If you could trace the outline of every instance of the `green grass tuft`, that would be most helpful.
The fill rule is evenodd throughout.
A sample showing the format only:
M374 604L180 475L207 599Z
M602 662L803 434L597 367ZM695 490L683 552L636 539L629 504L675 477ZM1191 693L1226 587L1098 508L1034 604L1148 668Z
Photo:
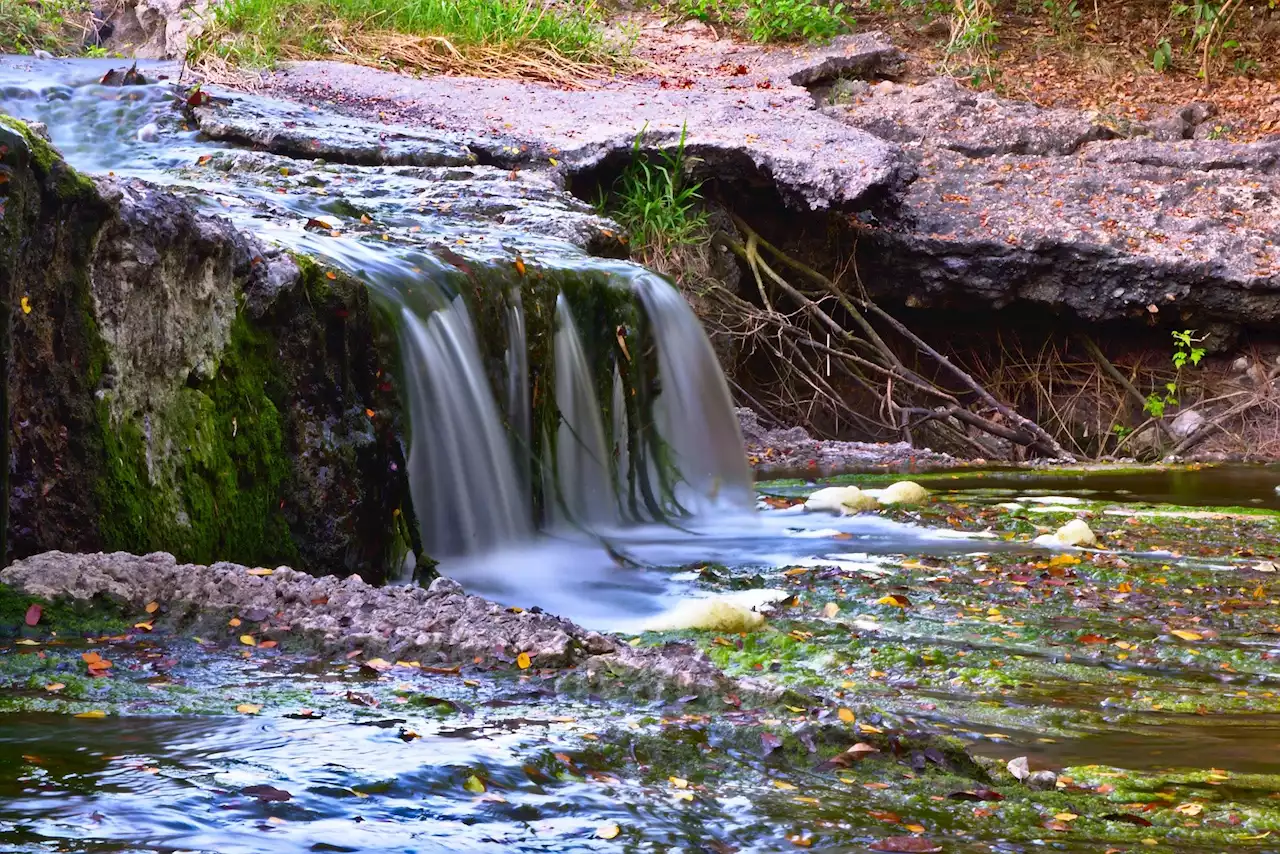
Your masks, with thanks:
M213 27L195 48L198 56L210 53L241 65L268 65L283 59L335 56L371 63L387 63L483 74L484 70L467 61L479 57L492 76L502 76L501 62L494 62L495 57L533 54L540 61L557 57L571 63L594 63L612 60L617 50L605 39L593 0L580 0L577 6L549 8L533 0L230 0L216 8ZM396 37L417 37L418 42L406 42Z
M37 50L44 50L56 53L79 53L82 48L84 32L83 25L89 15L89 3L85 0L0 0L0 53L30 54Z
M626 229L634 251L642 255L665 254L674 248L702 243L707 240L707 215L701 208L700 182L689 182L686 173L690 161L685 148L687 128L682 128L680 140L675 150L660 153L652 158L641 150L644 128L635 136L631 161L613 186L612 194L601 197L599 208L608 211Z

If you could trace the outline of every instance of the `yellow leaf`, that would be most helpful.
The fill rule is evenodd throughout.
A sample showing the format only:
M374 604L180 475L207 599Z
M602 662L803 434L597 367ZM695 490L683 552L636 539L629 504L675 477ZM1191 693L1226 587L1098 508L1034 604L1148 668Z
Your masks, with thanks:
M776 789L787 791L796 789L797 787L784 781L774 780L772 782Z
M614 823L603 825L596 829L595 836L602 839L611 840L617 837L620 833L620 826Z
M228 626L233 628L241 626L241 619L232 617L228 622Z
M44 686L46 691L52 692L56 692L61 690L65 688L65 684L61 683L51 683Z
M261 567L257 568L251 568L247 570L247 574L254 576L269 576L273 574L274 570L269 568L264 568Z
M486 791L485 783L475 775L470 775L464 783L464 789L473 793L482 793Z
M852 723L855 719L855 714L850 709L842 707L838 711L838 716L841 721L845 723Z
M384 659L380 658L374 658L364 662L364 666L369 668L378 672L382 672L391 669L392 665Z
M235 709L237 713L250 715L257 714L261 711L262 706L258 704L243 703L239 705Z
M1179 638L1188 641L1197 641L1202 639L1202 635L1195 632L1184 630L1173 630L1169 633Z
M1184 803L1174 807L1174 811L1185 816L1196 816L1201 814L1204 809L1204 805L1197 803Z
M1076 820L1079 815L1068 812L1062 812L1055 815L1054 818L1059 821L1068 822Z
M886 605L899 608L905 608L909 607L911 603L907 597L900 594L892 594L879 598L875 604Z
M147 604L145 608L146 613L150 614L154 614L158 610L159 606L158 602L153 601Z
M145 621L134 624L133 628L140 630L148 632L152 631L153 627L152 623L148 621Z
M692 802L694 798L694 795L692 791L685 790L674 793L674 797L679 801Z
M531 659L527 653L522 652L517 657L516 663L520 669L528 669L531 665Z
M22 296L20 301L22 310L24 314L31 314L32 309L28 295Z
M239 637L240 642L245 645L250 646L256 646L256 641L253 636L248 634L244 634Z
M21 639L15 642L18 645L30 646L34 646L39 645L39 642L29 639Z
M866 724L859 724L859 731L865 733L880 734L884 731L878 727Z
M93 710L77 714L73 717L85 719L98 719L107 717L105 711L99 710Z
M925 832L925 827L921 825L915 824L904 825L904 829L905 829L913 833L921 833Z
M838 604L834 602L828 602L823 609L823 613L824 617L831 619L835 618L840 612L840 608Z
M688 780L672 776L669 779L669 783L674 787L678 789L685 789L689 786Z

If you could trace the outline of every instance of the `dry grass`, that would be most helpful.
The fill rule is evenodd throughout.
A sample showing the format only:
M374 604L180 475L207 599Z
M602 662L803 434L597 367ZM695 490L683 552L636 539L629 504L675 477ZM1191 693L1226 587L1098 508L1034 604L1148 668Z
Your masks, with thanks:
M190 59L204 70L226 73L230 70L269 66L280 60L335 59L367 66L419 73L536 80L565 85L579 85L582 81L601 78L641 65L618 46L606 41L593 5L560 9L539 4L534 0L258 0L231 0L217 11L209 29L194 48Z

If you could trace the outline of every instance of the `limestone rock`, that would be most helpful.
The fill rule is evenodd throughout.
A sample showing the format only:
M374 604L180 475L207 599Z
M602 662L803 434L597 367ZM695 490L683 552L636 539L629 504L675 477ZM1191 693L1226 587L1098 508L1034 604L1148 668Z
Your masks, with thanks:
M1051 547L1070 547L1097 546L1098 542L1095 535L1085 521L1080 519L1074 519L1061 526L1054 534L1041 536L1034 539L1034 543Z
M688 599L673 608L644 622L643 631L667 631L694 630L736 633L756 630L765 624L765 616L759 611L763 606L790 596L786 591L765 589L761 590L748 590L711 597Z
M905 506L921 504L927 502L929 495L928 490L913 481L899 481L884 489L877 497L881 504L903 505Z
M138 58L161 59L181 58L185 56L192 41L204 32L205 22L211 14L211 0L125 0L113 6L106 22L112 33L107 45L112 50L128 51Z
M27 595L48 599L109 600L140 610L148 601L164 602L166 615L188 627L225 624L226 612L270 615L253 627L260 638L314 646L321 654L334 655L358 649L367 657L424 661L509 663L519 653L528 653L535 666L553 668L580 666L588 676L617 685L619 675L626 674L628 689L643 687L704 693L746 690L758 694L747 685L729 679L700 653L688 646L672 645L655 649L634 649L615 637L592 632L551 614L512 610L439 581L435 593L410 585L371 586L358 577L317 577L282 567L267 575L251 574L246 566L225 562L207 566L178 563L171 554L74 554L47 552L17 562L0 572L0 583Z
M876 498L853 486L829 487L813 492L805 502L805 510L812 512L832 512L843 515L849 515L864 511L878 510L880 505Z

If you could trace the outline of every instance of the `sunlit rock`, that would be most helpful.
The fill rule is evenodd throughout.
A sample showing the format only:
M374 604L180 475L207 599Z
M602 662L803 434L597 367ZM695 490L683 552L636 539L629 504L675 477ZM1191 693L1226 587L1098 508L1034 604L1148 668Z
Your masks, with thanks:
M881 504L908 505L916 505L924 503L928 500L929 493L927 489L912 481L901 481L892 484L881 492L878 499Z
M1059 528L1054 534L1041 535L1033 541L1037 544L1052 547L1069 547L1096 546L1098 542L1095 535L1085 521L1079 519L1073 519Z
M756 630L764 625L765 617L761 610L764 606L789 597L788 592L774 589L761 589L740 591L715 597L689 599L654 617L642 626L644 631L664 631L697 630L724 632L744 632Z
M809 496L804 505L806 510L812 512L831 512L848 515L860 512L879 509L881 503L873 496L856 487L848 486L846 487L830 487L818 490Z

